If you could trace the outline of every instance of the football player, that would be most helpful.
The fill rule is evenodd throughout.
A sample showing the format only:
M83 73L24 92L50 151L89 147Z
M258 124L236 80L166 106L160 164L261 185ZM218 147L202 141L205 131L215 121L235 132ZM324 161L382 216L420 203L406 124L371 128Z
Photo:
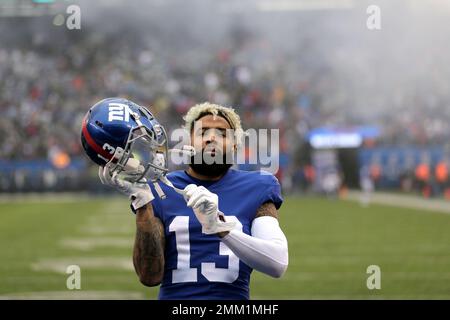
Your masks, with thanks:
M278 223L278 211L283 201L279 183L273 175L263 171L249 172L232 169L232 163L227 163L229 152L236 149L242 140L242 129L240 119L233 109L209 103L192 106L184 118L185 127L190 133L192 146L196 151L196 156L192 155L187 169L168 173L166 177L177 188L183 190L181 194L165 183L132 183L115 175L111 169L112 160L100 167L99 174L101 181L129 196L132 210L136 215L136 233L133 256L134 267L141 282L148 287L160 285L159 299L249 299L249 287L250 275L253 269L277 278L284 274L288 265L288 247L287 240ZM207 156L217 161L206 161ZM166 197L158 197L163 192ZM235 134L229 135L230 130Z

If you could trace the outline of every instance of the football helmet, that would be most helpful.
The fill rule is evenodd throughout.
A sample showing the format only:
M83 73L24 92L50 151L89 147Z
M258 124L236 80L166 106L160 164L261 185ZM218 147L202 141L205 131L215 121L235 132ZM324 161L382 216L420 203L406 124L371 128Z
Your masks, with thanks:
M114 173L121 174L127 181L136 182L148 179L153 182L164 177L168 170L167 161L168 150L166 133L163 127L148 109L124 98L107 98L96 103L86 114L82 122L81 137L81 143L88 157L98 165L104 166L108 163L112 174Z

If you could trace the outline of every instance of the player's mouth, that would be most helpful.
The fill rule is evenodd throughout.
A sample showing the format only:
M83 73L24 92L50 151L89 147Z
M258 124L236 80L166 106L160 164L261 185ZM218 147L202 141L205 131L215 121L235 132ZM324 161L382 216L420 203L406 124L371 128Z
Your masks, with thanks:
M210 154L214 156L216 152L216 148L214 147L207 147L204 149L204 153L206 153Z

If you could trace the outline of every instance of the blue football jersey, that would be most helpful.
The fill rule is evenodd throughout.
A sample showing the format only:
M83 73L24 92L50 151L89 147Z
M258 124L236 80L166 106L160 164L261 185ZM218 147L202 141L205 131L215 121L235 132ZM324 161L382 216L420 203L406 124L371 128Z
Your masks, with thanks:
M207 235L202 233L200 224L191 208L187 207L186 203L182 196L163 183L158 183L166 195L166 199L160 199L151 183L152 191L155 195L155 199L152 203L155 216L161 219L164 226L166 243L165 250L165 267L163 280L159 292L159 299L249 299L249 282L252 269L241 261L237 257L226 245L222 243L217 235ZM178 188L182 189L189 184L202 185L219 197L219 210L225 214L227 222L231 220L237 222L236 228L250 235L251 224L259 207L266 202L273 202L278 210L282 203L281 189L277 179L272 174L258 171L252 172L231 169L219 180L214 182L199 180L189 175L184 171L174 171L167 175L168 179Z

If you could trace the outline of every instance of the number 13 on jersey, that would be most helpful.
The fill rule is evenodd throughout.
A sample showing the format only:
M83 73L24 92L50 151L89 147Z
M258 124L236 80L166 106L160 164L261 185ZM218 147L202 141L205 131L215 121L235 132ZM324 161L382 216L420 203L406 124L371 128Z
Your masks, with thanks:
M178 216L173 219L169 226L169 232L175 232L177 253L178 253L177 268L172 271L172 283L193 282L197 282L197 268L191 268L190 264L189 217L190 216ZM228 256L228 268L216 268L216 264L213 262L201 262L201 273L208 281L215 282L219 282L232 283L239 277L239 259L224 243L220 242L219 251L219 255ZM226 216L227 220L236 221L236 228L242 232L242 225L235 216Z

